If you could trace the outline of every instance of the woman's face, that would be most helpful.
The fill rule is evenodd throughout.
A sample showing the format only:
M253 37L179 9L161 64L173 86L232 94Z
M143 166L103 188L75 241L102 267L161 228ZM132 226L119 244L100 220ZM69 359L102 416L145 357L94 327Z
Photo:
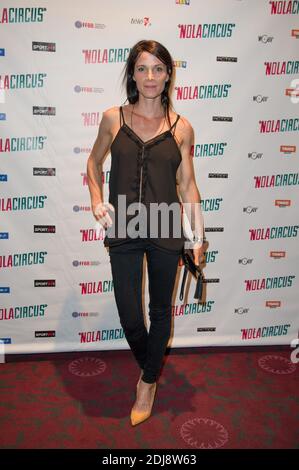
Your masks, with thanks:
M136 82L137 89L141 95L148 99L153 99L161 95L165 87L165 83L169 78L166 65L162 62L155 56L149 53L144 51L139 56L136 61L134 69L134 73L133 77Z

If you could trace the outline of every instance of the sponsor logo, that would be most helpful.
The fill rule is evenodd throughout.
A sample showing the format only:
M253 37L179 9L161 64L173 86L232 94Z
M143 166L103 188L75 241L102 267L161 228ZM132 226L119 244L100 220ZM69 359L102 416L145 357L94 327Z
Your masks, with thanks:
M175 3L178 5L188 5L189 7L190 3L190 0L175 0Z
M142 18L131 18L131 19L130 23L133 24L141 25L147 27L151 26L152 24L149 17L146 17Z
M4 113L0 113L0 121L5 121L6 119L6 114Z
M55 176L56 174L56 168L47 168L37 167L33 167L33 175L38 176Z
M79 212L83 211L86 212L90 212L91 210L90 206L80 206L77 205L73 206L73 212Z
M185 68L183 69L187 68L187 63L186 61L178 60L174 60L173 62L173 66L176 68Z
M78 85L77 84L74 88L74 91L77 93L103 93L104 91L104 89L99 87L89 87L85 86L85 87Z
M72 312L72 316L73 318L88 317L96 317L100 315L99 312Z
M56 280L54 279L49 279L47 280L34 280L34 287L55 287L56 285Z
M228 173L208 173L208 178L228 178Z
M264 43L264 44L271 43L273 41L274 37L273 36L269 36L266 34L262 34L264 35L258 36L258 41Z
M275 206L281 207L285 208L283 207L290 207L291 205L291 200L287 199L289 200L275 200Z
M54 225L34 225L34 233L55 233L56 231L56 226Z
M86 22L78 20L74 23L75 25L75 27L79 29L83 28L94 29L102 29L106 28L106 26L105 24L90 22Z
M280 301L269 300L265 302L265 306L271 308L269 309L273 308L277 308L281 307L281 301Z
M248 206L243 208L243 212L248 213L246 214L256 213L258 209L257 207Z
M54 330L50 330L46 331L35 331L35 337L37 338L54 337L56 336L56 331Z
M212 121L227 122L231 122L233 121L233 117L229 116L212 116Z
M281 145L280 148L280 152L283 153L288 154L288 155L292 153L295 153L296 151L296 146L294 145Z
M0 56L5 56L5 49L4 48L0 48Z
M275 259L285 258L286 256L286 252L284 251L270 251L270 252L269 256Z
M8 287L0 286L0 294L6 294L10 293L10 287Z
M0 238L1 240L5 239L9 239L9 232L0 232Z
M87 148L74 147L73 152L76 154L84 153L85 154L90 154L92 149L87 147Z
M33 115L56 115L56 109L55 107L51 107L47 106L45 107L33 106Z
M216 331L216 327L199 327L198 329L197 327L197 332L214 332Z
M5 338L0 338L0 342L3 344L10 344L12 343L11 338L7 337Z
M253 95L253 101L259 104L262 103L266 102L268 101L268 97L266 96L259 95L255 95L254 97Z
M35 51L54 52L56 52L56 43L45 42L41 42L33 41L32 44L32 50Z
M97 266L101 264L100 261L86 261L88 260L82 261L74 260L72 263L73 266L76 267L84 267Z
M216 59L217 62L236 62L238 61L237 57L223 56L217 56Z
M238 260L238 263L244 265L251 264L253 261L252 257L251 259L246 258L242 258Z
M245 314L249 312L249 308L248 308L238 307L240 308L235 308L234 311L234 313L241 314L239 315Z

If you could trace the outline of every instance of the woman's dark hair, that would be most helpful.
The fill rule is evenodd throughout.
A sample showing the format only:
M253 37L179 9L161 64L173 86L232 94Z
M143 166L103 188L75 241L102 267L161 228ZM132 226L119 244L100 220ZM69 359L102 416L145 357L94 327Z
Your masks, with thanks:
M167 49L159 42L152 40L141 40L132 47L125 66L123 80L123 85L126 87L127 99L131 105L137 102L139 98L139 93L137 89L136 83L133 78L134 72L135 64L140 54L145 51L153 55L166 65L169 78L161 95L161 101L170 126L169 110L172 106L169 91L171 86L171 82L173 74L173 61L171 56Z

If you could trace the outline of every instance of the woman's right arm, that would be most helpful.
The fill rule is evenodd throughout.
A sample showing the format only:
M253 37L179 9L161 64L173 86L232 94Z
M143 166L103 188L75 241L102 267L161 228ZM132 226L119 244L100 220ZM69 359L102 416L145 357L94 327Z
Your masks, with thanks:
M104 112L100 123L97 137L87 161L87 178L91 201L91 206L94 217L98 220L106 215L107 210L103 205L103 194L102 173L103 163L106 155L109 152L113 137L113 117L114 113L113 108Z

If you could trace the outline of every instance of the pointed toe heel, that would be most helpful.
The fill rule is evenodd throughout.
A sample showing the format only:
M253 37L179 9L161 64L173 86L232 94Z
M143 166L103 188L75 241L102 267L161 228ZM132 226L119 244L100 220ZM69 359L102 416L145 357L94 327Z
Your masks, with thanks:
M149 407L144 411L139 411L133 408L132 408L130 417L132 426L137 426L135 425L139 424L149 418L151 415L153 405L156 392L157 385L156 382L154 387L153 387L151 399Z

